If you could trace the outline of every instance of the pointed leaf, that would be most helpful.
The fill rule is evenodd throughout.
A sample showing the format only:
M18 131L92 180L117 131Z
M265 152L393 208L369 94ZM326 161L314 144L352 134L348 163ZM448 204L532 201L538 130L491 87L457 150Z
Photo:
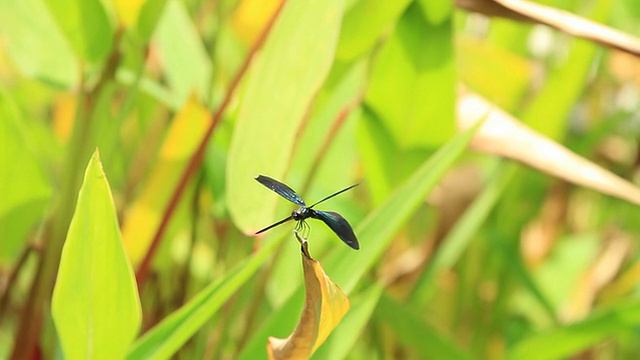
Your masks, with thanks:
M118 224L116 211L109 186L96 151L89 162L80 191L76 208L63 249L52 301L52 314L65 357L69 359L115 359L124 357L130 344L136 336L141 323L141 311L138 294L132 267L127 258L123 247Z

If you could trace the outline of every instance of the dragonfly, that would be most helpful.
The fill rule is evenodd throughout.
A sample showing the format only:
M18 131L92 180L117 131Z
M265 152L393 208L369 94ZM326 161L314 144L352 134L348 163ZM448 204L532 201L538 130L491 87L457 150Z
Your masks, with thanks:
M359 249L359 244L355 234L351 226L346 219L336 212L315 210L313 207L319 204L355 187L360 184L355 184L334 193L320 200L309 206L307 206L303 199L289 186L279 181L264 175L259 175L255 179L260 183L278 194L282 197L300 207L292 212L291 215L254 233L259 234L272 228L292 220L297 221L295 232L308 227L305 220L309 218L321 220L346 244L355 250Z

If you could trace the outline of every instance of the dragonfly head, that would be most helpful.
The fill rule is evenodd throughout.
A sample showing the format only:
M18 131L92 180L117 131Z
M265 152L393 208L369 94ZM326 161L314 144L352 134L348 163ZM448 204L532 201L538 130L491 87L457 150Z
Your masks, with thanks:
M304 220L310 217L312 217L313 210L307 207L302 207L292 212L292 218L297 221Z

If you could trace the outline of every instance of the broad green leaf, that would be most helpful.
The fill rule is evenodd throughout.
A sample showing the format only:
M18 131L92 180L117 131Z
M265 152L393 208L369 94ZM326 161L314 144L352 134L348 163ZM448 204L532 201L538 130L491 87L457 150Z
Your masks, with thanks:
M466 148L476 128L475 127L457 136L438 150L432 157L425 161L401 187L396 191L392 197L366 218L363 222L356 226L356 233L360 242L361 250L355 251L345 246L338 247L323 263L325 269L332 278L347 294L351 293L359 282L375 263L389 245L396 233L423 201L428 193L435 187L439 180ZM301 288L283 306L279 308L256 334L240 356L241 359L265 359L264 344L268 336L287 326L293 327L294 320L289 315L302 294Z
M370 85L365 98L366 103L381 120L393 136L400 148L423 147L438 147L454 134L455 78L453 56L451 20L435 26L426 22L418 4L409 7L398 23L393 34L387 43L383 46L373 67Z
M91 63L98 63L108 54L112 46L114 29L109 19L103 4L101 0L45 0L57 23L78 56L85 61Z
M473 357L469 353L462 350L459 345L452 340L442 335L440 331L424 321L425 313L416 313L392 299L387 295L383 295L378 304L375 315L378 320L388 326L390 326L398 341L410 345L412 349L416 349L422 358L445 359L469 359Z
M0 2L0 37L3 43L4 50L19 71L27 77L35 79L61 87L68 88L77 83L79 74L77 60L63 35L49 12L45 3L41 0L8 0Z
M338 60L348 62L363 54L374 46L377 40L382 36L384 31L394 23L410 3L410 1L406 0L386 1L388 0L358 0L345 14L337 50L336 57Z
M569 358L573 355L577 355L600 342L624 332L636 333L637 329L640 324L640 303L634 302L620 304L608 309L599 311L579 322L542 331L525 338L508 349L506 359L554 359Z
M51 195L51 188L43 173L33 148L28 126L24 121L15 103L8 93L0 89L0 145L0 198L0 247L0 263L13 260L19 249L26 245L25 236L37 220L45 215L45 206Z
M164 9L164 13L160 20L155 31L154 39L157 46L160 58L164 68L164 73L171 88L180 103L184 103L191 94L196 93L199 99L204 101L207 97L210 86L212 69L210 60L199 34L182 1L174 0L169 0Z
M525 93L529 88L532 80L533 66L522 57L484 40L475 39L468 36L460 36L457 42L459 55L457 58L459 74L465 84L497 105L507 111L512 112L519 106Z
M283 179L296 143L296 134L314 96L322 84L332 64L342 15L343 1L315 2L293 0L287 2L263 47L249 74L230 148L227 176L227 200L232 217L237 226L245 232L251 232L273 220L276 201L280 200L252 179L260 173L279 179Z
M122 242L116 212L108 182L104 173L96 150L88 164L79 194L76 208L63 249L52 300L52 314L65 357L69 359L114 359L123 358L138 332L141 322L141 309L133 269L127 258Z
M143 359L170 359L210 318L219 308L235 294L238 290L260 267L281 241L281 240L271 242L254 254L245 262L241 264L223 277L200 292L186 304L166 318L137 341L131 349L127 358L132 360ZM263 352L266 356L265 347L266 339L263 343Z

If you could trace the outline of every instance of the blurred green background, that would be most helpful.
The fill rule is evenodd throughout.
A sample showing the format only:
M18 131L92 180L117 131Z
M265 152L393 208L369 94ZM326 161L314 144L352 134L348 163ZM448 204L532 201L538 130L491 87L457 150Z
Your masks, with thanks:
M102 316L141 328L137 340L128 345L129 358L265 359L266 336L287 337L299 318L303 297L299 247L286 224L255 238L253 232L289 215L292 206L252 179L260 173L288 183L310 203L356 182L362 185L319 206L342 214L355 228L362 250L349 250L324 224L310 219L310 252L351 299L351 310L314 357L319 359L532 358L634 359L640 356L639 250L640 216L637 206L563 181L511 161L465 149L472 132L458 134L455 117L459 85L482 96L543 135L635 184L639 180L640 66L636 56L534 23L467 12L463 3L434 0L352 0L324 2L266 0L4 0L0 2L0 358L63 358L56 326L65 316L51 320L51 298L71 217L120 226L121 234L92 234L86 250L106 241L122 242L128 263L113 262L125 280L128 266L137 273L142 320L94 310ZM536 1L635 36L640 33L640 6L634 0ZM77 202L87 164L97 148L115 207L106 200ZM103 282L91 283L119 301L138 303ZM471 1L484 13L493 1ZM105 332L105 341L119 334Z

